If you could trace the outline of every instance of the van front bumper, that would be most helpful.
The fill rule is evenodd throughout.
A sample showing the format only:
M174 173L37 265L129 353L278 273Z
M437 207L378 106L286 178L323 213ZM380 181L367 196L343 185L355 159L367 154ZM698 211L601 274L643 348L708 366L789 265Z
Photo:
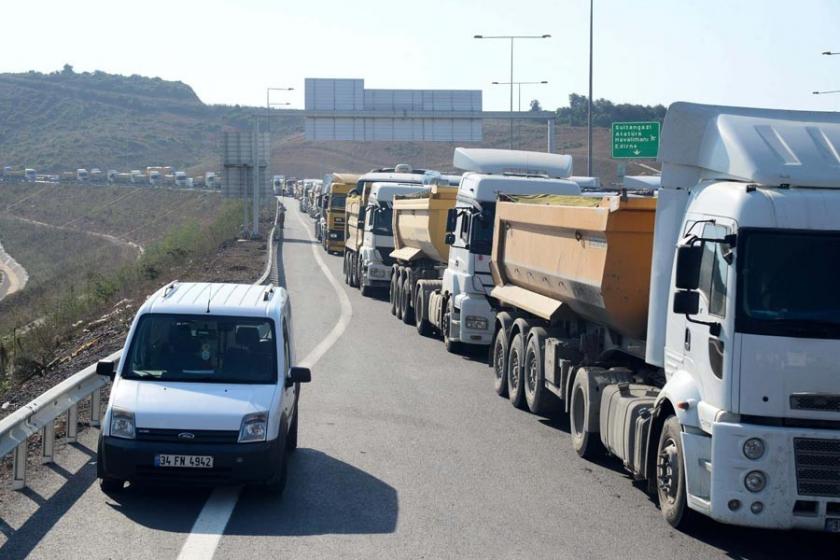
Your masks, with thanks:
M265 482L282 468L284 446L279 438L273 441L256 443L194 444L130 440L103 436L98 459L100 476L122 480L209 484L229 484ZM213 456L213 468L157 467L155 458L161 454Z

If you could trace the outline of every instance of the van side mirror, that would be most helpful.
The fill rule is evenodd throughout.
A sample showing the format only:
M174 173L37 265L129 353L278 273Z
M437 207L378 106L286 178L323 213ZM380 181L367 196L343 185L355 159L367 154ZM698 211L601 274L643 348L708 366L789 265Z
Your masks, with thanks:
M455 242L455 235L453 232L449 232L445 234L445 236L444 241L446 245L453 245Z
M456 226L457 216L457 212L454 208L450 208L447 213L446 232L454 232Z
M702 244L697 245L684 245L677 248L675 279L675 287L680 290L697 290L699 286L700 272L703 250Z
M677 314L688 315L696 315L699 311L699 292L694 290L679 290L674 294L673 307L673 312Z
M112 382L115 378L115 366L114 362L110 361L99 361L96 367L96 371L97 375L108 377Z
M307 383L311 382L311 369L304 367L290 367L290 373L286 380L286 386L289 387L298 383Z

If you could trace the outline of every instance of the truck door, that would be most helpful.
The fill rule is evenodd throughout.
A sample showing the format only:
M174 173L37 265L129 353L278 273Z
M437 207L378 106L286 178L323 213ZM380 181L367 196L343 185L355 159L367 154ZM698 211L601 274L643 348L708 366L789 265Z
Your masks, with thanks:
M731 249L728 244L711 241L702 241L703 246L699 286L700 298L699 313L691 319L705 323L715 323L720 325L720 331L716 336L709 325L685 320L684 325L683 363L682 368L689 372L701 387L704 400L708 401L718 406L723 406L728 395L724 395L724 376L729 375L733 335L726 325L727 306L731 282L729 278L734 278L733 267L726 258ZM721 240L733 231L733 227L716 218L714 222L706 221L695 223L690 232L704 239L711 240Z

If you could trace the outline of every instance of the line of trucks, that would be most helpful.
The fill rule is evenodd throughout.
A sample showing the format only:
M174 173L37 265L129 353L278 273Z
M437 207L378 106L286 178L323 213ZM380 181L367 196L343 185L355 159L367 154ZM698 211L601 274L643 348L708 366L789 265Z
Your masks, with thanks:
M203 188L214 189L221 188L216 172L209 172L191 177L183 171L175 171L169 166L153 166L147 167L143 170L132 170L128 172L121 172L111 169L104 172L98 168L86 169L81 167L75 171L68 171L57 174L37 174L35 169L27 168L22 170L16 169L11 166L3 166L0 170L0 179L10 181L59 183L128 184L138 184L154 186L164 185L188 188Z
M840 114L782 111L675 103L665 115L660 151L661 175L655 192L581 192L585 179L573 177L570 156L501 150L456 148L452 164L465 173L458 177L401 167L361 175L335 174L320 183L313 202L327 217L325 249L343 253L345 282L367 294L377 288L388 288L391 313L425 336L440 336L452 353L471 345L487 351L497 393L536 415L567 415L572 446L585 459L610 454L655 497L667 522L684 527L701 514L732 525L840 532L840 238ZM331 185L342 204L329 204Z

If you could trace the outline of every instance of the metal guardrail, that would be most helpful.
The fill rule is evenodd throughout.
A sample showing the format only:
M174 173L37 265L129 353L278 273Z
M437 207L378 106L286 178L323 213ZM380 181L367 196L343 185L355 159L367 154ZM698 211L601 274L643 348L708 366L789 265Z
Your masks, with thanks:
M100 389L108 383L108 378L96 374L96 363L78 372L50 389L35 399L0 421L0 458L14 452L12 489L20 489L26 486L26 469L28 449L28 438L39 432L42 436L40 457L42 464L52 463L54 459L55 443L55 422L61 415L66 415L66 436L63 441L68 443L77 441L78 433L78 404L88 397L91 401L91 426L99 427L102 413ZM108 361L118 361L122 353L122 349L104 359Z

